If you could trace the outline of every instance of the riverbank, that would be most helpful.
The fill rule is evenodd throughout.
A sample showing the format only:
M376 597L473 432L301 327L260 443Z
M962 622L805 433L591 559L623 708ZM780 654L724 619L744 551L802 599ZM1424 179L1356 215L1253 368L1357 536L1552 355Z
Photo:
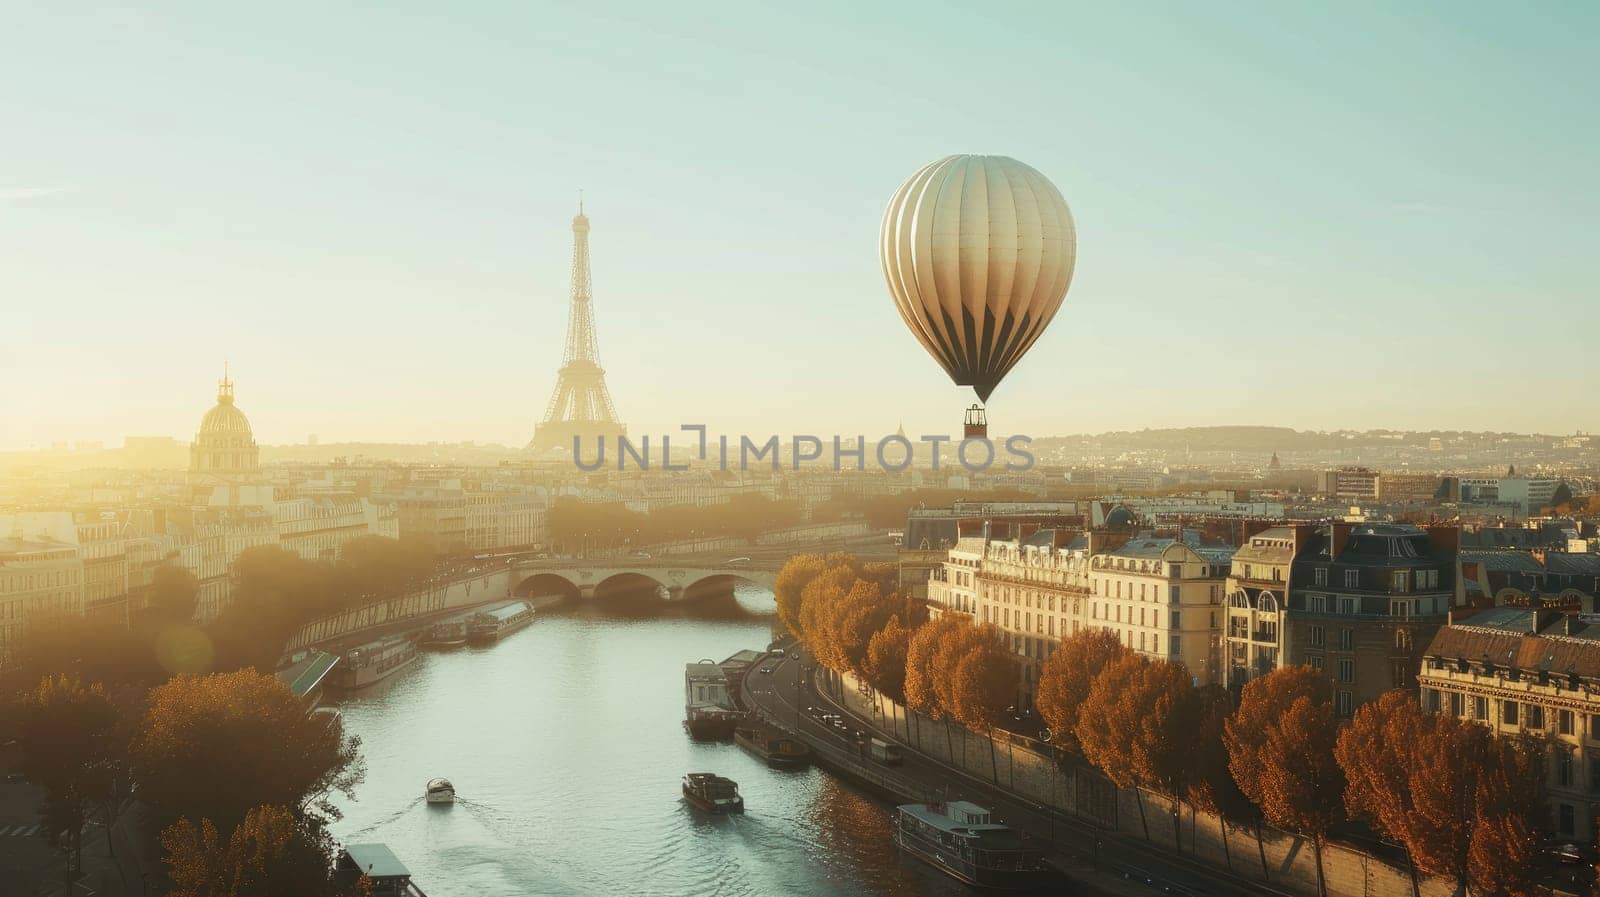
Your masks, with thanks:
M1050 809L912 749L902 765L885 767L859 754L855 746L855 730L888 736L857 715L850 715L846 732L821 722L816 716L825 712L845 713L847 709L819 692L801 671L804 662L790 658L766 660L773 672L746 678L743 697L747 705L769 722L798 736L812 748L819 766L869 792L900 802L922 802L937 798L970 800L990 808L1002 821L1027 834L1046 850L1048 860L1079 893L1123 897L1149 897L1154 894L1249 894L1279 897L1282 892L1191 868L1182 862L1159 858L1151 863L1148 845L1129 844L1114 833L1103 832L1066 813Z

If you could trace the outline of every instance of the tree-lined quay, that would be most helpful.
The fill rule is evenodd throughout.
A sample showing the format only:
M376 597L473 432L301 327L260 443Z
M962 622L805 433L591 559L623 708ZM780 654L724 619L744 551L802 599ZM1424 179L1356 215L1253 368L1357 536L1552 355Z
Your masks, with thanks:
M1484 897L1521 897L1548 892L1539 881L1539 841L1544 810L1544 743L1528 736L1501 738L1469 722L1423 711L1414 695L1399 690L1363 707L1341 728L1327 678L1308 667L1286 667L1247 683L1236 699L1220 686L1197 687L1182 664L1138 655L1105 630L1085 629L1065 638L1041 666L1034 704L1062 761L1088 763L1121 788L1159 793L1176 806L1220 816L1225 826L1271 825L1307 838L1316 853L1317 893L1328 893L1321 855L1330 838L1346 823L1364 824L1404 850L1418 876L1447 879L1458 893ZM894 701L937 720L989 735L1009 716L1018 684L1018 664L995 628L950 612L928 620L927 609L888 591L886 572L843 555L794 557L779 574L775 590L780 620L834 676L851 675ZM1173 814L1173 845L1183 847L1178 816ZM1141 825L1151 837L1141 800Z

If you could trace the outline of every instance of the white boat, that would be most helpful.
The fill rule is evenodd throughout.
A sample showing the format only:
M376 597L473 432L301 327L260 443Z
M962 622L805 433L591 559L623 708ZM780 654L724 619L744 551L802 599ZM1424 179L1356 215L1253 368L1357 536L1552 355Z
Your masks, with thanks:
M425 794L427 804L449 804L455 801L455 790L450 781L444 778L434 778L427 783Z

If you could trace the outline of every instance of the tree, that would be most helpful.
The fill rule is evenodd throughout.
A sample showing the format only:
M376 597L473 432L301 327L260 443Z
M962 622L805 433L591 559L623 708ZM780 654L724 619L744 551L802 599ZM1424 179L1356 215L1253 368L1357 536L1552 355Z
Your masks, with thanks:
M158 567L153 574L144 615L152 621L167 622L192 621L197 606L198 580L193 573L178 564L169 562Z
M278 897L283 894L298 897L341 897L369 891L364 880L349 888L340 888L333 871L334 842L322 828L281 806L252 807L225 842L209 819L202 819L198 827L185 817L165 828L160 837L173 886L169 897Z
M952 670L950 696L951 715L968 728L989 735L992 776L998 783L998 771L992 733L1005 708L1014 702L1020 674L1020 662L1001 640L1001 632L992 624L968 627L973 636L961 640Z
M1131 653L1112 631L1090 627L1067 636L1041 666L1034 701L1036 708L1048 726L1055 744L1062 749L1076 753L1080 752L1076 731L1079 709L1087 697L1094 678L1112 662Z
M868 644L865 672L868 683L877 690L887 695L896 702L905 702L906 660L912 630L903 625L898 614L890 617L883 627L873 634Z
M1479 778L1476 796L1477 817L1469 857L1469 880L1481 894L1527 897L1544 892L1537 881L1538 863L1536 837L1546 813L1545 773L1547 758L1544 745L1530 735L1494 739L1490 759L1484 774Z
M82 830L93 807L111 794L120 771L121 745L116 743L117 710L100 684L85 685L67 676L41 679L35 689L22 697L15 712L24 773L46 791L44 813L47 825L68 853L70 871L81 871Z
M1102 670L1092 682L1088 696L1080 708L1075 735L1086 759L1099 768L1120 788L1152 787L1171 797L1174 807L1182 798L1190 767L1189 747L1200 718L1199 694L1190 686L1190 676L1181 664L1148 660L1129 651ZM1175 843L1179 836L1178 817L1173 815ZM1143 802L1138 798L1143 821Z
M1189 755L1190 770L1186 783L1186 798L1192 807L1218 816L1223 827L1223 844L1225 859L1231 870L1231 853L1227 836L1229 822L1254 816L1254 808L1238 787L1228 767L1229 758L1224 741L1224 730L1227 719L1232 710L1232 695L1223 685L1208 685L1200 689L1196 698L1198 705L1198 720Z
M915 630L908 642L905 681L906 702L908 707L936 719L942 718L945 714L935 689L934 661L946 633L956 628L968 625L965 621L953 614L945 614L927 622ZM947 750L953 750L953 743L948 726L946 726Z
M828 567L827 558L817 554L796 554L787 560L775 578L773 590L775 598L777 616L787 631L798 639L801 635L800 614L802 593L807 585Z
M1261 802L1262 751L1271 725L1283 716L1298 697L1307 696L1319 702L1331 701L1331 687L1326 677L1307 665L1280 668L1246 683L1241 692L1238 707L1224 725L1224 738L1229 757L1229 768L1241 791L1259 808Z
M335 790L351 797L364 772L357 737L344 737L338 719L308 716L302 702L272 676L244 669L233 673L177 677L152 691L141 729L133 744L132 758L142 797L178 815L209 820L230 832L252 806L271 804L336 819L340 814L326 799Z
M1302 834L1312 840L1317 864L1319 893L1327 894L1322 855L1328 832L1343 819L1344 778L1333 753L1338 734L1338 724L1331 704L1302 695L1295 700L1281 717L1269 726L1259 754L1263 767L1256 781L1259 792L1257 803L1266 819L1275 826Z
M158 662L147 634L133 630L116 620L78 614L40 613L30 617L19 640L17 661L23 681L35 682L42 678L66 675L87 682L98 682L110 685L155 683L164 680L167 674Z

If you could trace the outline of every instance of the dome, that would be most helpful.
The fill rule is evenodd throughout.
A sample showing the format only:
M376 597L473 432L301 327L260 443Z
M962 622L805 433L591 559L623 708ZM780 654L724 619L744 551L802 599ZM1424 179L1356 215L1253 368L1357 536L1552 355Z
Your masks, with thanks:
M259 470L259 449L254 439L248 418L234 403L233 384L225 375L219 386L216 405L205 413L191 448L191 472L227 476L253 473Z
M241 435L249 439L253 434L247 416L233 404L232 396L219 396L218 403L203 416L199 431L201 438L208 434L229 435Z

